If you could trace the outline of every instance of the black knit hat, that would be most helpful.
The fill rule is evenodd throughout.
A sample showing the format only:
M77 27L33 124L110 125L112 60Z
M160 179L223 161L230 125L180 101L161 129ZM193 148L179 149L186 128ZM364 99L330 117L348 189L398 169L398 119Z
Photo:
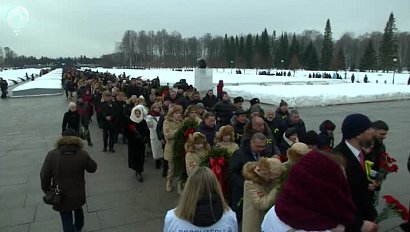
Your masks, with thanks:
M279 107L286 106L288 106L288 103L286 102L282 99L279 105Z
M356 113L358 114L352 114L347 116L344 120L342 124L342 130L343 138L346 139L350 139L355 137L359 135L371 127L372 127L372 123L366 115L360 114Z
M261 101L257 98L254 98L250 100L250 104L253 105L258 103Z

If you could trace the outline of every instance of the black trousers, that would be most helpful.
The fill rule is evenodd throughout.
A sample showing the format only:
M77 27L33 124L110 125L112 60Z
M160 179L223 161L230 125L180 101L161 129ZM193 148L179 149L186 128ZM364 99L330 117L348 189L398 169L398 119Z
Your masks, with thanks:
M114 145L115 135L115 129L109 128L104 128L103 131L103 136L104 148L107 148L108 145L110 149L112 149Z

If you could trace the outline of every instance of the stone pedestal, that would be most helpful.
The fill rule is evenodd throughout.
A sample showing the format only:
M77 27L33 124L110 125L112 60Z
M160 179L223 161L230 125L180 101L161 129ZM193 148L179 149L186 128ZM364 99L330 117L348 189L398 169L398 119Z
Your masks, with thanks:
M213 79L213 69L207 68L196 68L195 70L195 74L194 87L201 93L207 92L207 90L212 89L214 88Z

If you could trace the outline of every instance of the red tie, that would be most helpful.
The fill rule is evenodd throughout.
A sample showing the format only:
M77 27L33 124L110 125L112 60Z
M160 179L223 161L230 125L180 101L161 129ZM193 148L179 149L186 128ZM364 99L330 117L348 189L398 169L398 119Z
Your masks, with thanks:
M363 151L360 151L359 156L360 164L361 164L363 171L365 167L364 164L365 163Z

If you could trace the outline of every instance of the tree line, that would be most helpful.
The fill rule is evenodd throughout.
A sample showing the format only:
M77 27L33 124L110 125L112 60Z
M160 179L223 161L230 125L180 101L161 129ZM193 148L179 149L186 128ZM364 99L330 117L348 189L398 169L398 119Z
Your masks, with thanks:
M194 67L198 58L204 58L207 62L208 67L219 68L238 68L285 69L332 70L358 69L363 70L381 70L385 71L406 69L410 70L410 32L399 32L396 27L393 12L388 19L383 32L366 33L356 37L351 33L345 33L339 39L333 40L330 19L326 21L324 33L314 30L306 30L299 34L284 32L278 33L274 31L269 33L266 28L259 34L212 36L209 32L201 37L191 37L185 38L177 31L169 32L164 29L156 32L143 30L139 31L129 30L125 31L120 42L116 43L116 48L114 53L91 59L84 56L76 58L61 58L54 61L63 61L67 64L73 63L94 64L110 67L129 67L133 68L146 67L165 67L169 68L186 67ZM19 56L10 52L11 48L4 48L0 53L0 62L7 66L17 66L24 64L51 62L54 60L44 57L39 58Z

